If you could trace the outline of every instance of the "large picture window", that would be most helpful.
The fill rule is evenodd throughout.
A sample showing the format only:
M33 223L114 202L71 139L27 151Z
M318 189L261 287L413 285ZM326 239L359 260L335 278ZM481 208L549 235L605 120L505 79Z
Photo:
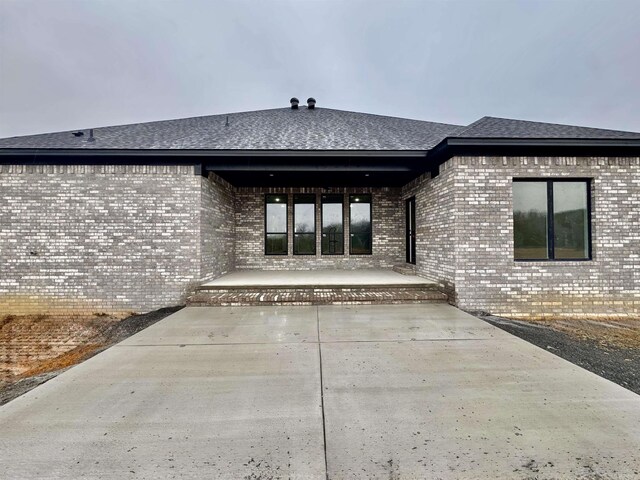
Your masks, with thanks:
M321 253L324 255L344 255L343 195L337 194L335 195L322 195L321 200Z
M590 223L590 180L521 180L513 179L514 256L516 260L587 260L591 258Z
M294 226L293 253L296 255L315 255L316 251L316 237L315 198L315 194L299 194L294 196Z
M265 197L265 254L270 255L287 255L288 253L287 207L287 194L273 195L272 194Z
M356 255L359 254L372 254L372 248L371 199L371 194L357 194L349 196L350 218L350 254Z

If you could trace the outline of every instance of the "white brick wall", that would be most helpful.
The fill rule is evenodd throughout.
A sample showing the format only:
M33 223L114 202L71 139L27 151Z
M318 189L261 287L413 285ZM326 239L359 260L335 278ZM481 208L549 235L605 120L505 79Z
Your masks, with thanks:
M431 180L427 174L402 188L329 189L326 193L345 193L345 236L348 240L348 193L372 193L373 202L373 255L349 255L346 243L344 256L320 255L320 211L317 207L317 256L292 256L292 228L289 229L289 256L264 256L264 193L288 193L290 202L294 193L316 193L318 201L323 189L235 189L213 174L207 179L195 174L192 166L7 166L0 166L0 312L144 311L185 302L186 295L202 280L214 278L233 269L389 268L404 261L404 199L416 195L417 237L417 272L437 281L459 307L510 316L581 315L640 315L640 158L514 157L455 157L441 166L440 175ZM592 177L593 261L580 262L515 262L513 258L512 181L513 177ZM294 209L289 208L290 226Z
M638 315L640 311L640 158L512 157L455 157L441 167L441 174L432 181L426 178L403 189L404 197L416 193L418 201L418 269L421 274L434 277L455 291L455 303L463 308L488 311L495 314L515 317L530 316ZM513 177L573 177L592 178L592 209L593 261L515 262L513 250L512 181Z
M224 187L194 174L194 166L55 166L39 166L3 165L0 171L0 313L59 312L144 311L183 303L188 292L203 278L211 278L231 268L231 263L219 249L231 246L232 225L231 201Z

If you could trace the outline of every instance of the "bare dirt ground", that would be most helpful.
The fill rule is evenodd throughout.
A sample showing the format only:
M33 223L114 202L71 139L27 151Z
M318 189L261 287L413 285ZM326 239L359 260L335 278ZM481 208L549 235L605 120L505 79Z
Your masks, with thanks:
M0 319L0 405L4 404L52 378L68 368L83 361L151 325L180 309L182 307L170 307L139 315L131 315L125 318L121 318L99 313L81 316L53 316L41 315L5 316Z
M481 312L470 312L493 325L549 351L569 361L618 384L640 395L640 318L584 319L566 319L562 318L539 320L516 320L494 316Z

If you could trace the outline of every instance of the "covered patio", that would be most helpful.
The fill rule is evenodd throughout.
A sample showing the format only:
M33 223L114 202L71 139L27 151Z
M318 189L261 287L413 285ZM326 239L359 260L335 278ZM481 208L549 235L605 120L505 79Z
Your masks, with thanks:
M290 287L329 288L333 287L396 286L430 286L434 283L420 276L402 274L390 269L364 269L348 270L328 269L326 270L280 270L276 271L260 270L247 270L230 272L216 279L203 284L202 288L217 288Z

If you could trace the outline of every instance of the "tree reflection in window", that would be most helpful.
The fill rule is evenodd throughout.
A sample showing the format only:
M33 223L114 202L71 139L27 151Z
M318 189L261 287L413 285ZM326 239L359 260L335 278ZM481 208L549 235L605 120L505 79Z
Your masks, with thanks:
M315 214L315 194L298 194L294 196L294 255L315 255L316 251L316 234L315 227L316 223Z
M371 194L356 194L349 197L350 209L350 254L356 255L361 254L372 254L372 234L371 211Z
M270 255L287 255L288 251L287 206L287 195L283 194L265 195L265 254Z
M343 199L343 195L339 194L322 195L321 202L321 253L324 255L340 255L344 254Z

